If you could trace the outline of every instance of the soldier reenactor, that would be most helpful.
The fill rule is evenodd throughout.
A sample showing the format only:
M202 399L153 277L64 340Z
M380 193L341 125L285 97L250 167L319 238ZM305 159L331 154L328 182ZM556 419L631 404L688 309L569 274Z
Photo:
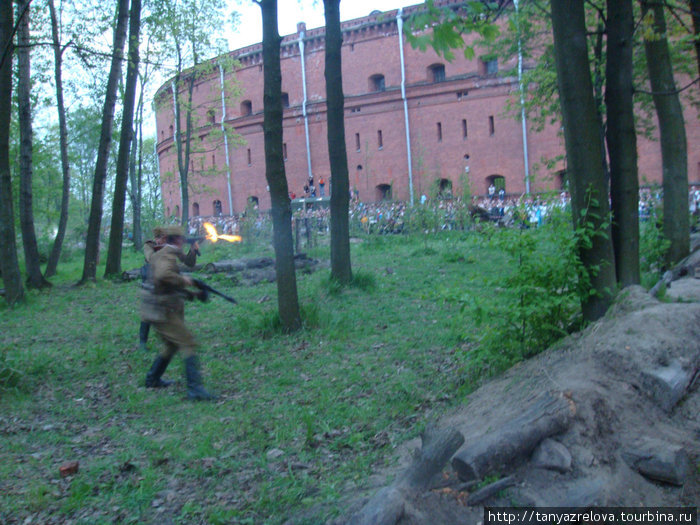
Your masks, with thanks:
M142 283L147 284L147 286L152 288L152 283L149 279L150 260L154 253L158 251L165 243L165 238L162 227L156 227L153 231L153 240L149 240L145 242L143 247L145 263L141 270ZM139 346L140 350L147 351L147 342L150 329L150 322L142 320L139 331ZM186 256L182 253L178 254L182 263L190 267L194 267L199 246L198 243L194 243Z
M144 291L142 307L142 319L151 323L166 345L156 358L146 376L145 384L147 388L157 388L166 387L173 382L160 379L175 353L179 350L184 357L188 398L196 400L210 400L216 397L203 388L194 338L184 323L184 298L195 296L200 292L192 292L187 288L194 287L194 282L191 278L180 273L178 265L179 260L193 267L196 256L194 252L197 248L196 243L186 257L181 249L185 243L184 231L175 225L161 228L165 241L164 245L151 255L149 277L154 285L152 291Z

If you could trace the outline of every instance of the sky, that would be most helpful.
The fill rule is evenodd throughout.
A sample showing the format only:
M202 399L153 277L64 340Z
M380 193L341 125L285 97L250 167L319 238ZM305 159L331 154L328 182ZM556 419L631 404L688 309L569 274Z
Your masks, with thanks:
M297 22L305 22L308 30L324 26L324 12L322 0L278 0L278 20L279 32L281 36L296 33ZM242 18L237 32L228 36L229 50L233 50L250 45L261 42L262 38L262 22L260 8L250 0L229 0L230 8L239 12ZM341 22L369 15L373 10L386 11L422 3L422 0L341 0L340 5Z

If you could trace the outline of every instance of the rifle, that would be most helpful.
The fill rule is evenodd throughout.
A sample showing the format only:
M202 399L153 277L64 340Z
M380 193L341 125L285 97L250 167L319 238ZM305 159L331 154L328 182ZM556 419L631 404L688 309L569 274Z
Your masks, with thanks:
M227 295L215 289L207 284L201 280L197 279L192 279L196 287L200 289L203 293L205 297L200 300L206 301L209 292L219 296L228 301L234 304L238 304L234 298Z
M185 241L190 245L193 245L194 243L198 243L206 239L206 237L204 236L199 236L195 237L186 237ZM196 255L200 257L201 254L199 250L195 250Z

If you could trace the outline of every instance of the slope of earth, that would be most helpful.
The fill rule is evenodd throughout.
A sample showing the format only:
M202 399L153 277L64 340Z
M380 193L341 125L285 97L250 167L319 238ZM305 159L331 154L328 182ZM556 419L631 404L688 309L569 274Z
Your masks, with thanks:
M515 367L471 394L463 408L440 421L439 428L459 430L466 440L454 457L471 457L472 451L493 448L518 449L522 435L512 427L545 396L565 398L572 406L566 429L550 438L567 459L555 469L538 467L531 447L521 447L520 453L500 449L480 484L464 482L450 464L430 484L428 490L406 497L398 524L476 524L483 521L483 506L500 506L583 507L596 506L695 506L700 500L700 399L697 377L700 366L700 279L690 277L674 282L662 303L637 286L624 291L606 317L538 356ZM505 476L510 476L511 486L472 506L467 502L476 490ZM400 453L399 468L387 475L400 481L403 469L413 461L411 451L420 447L420 440L413 440ZM355 514L368 500L355 500L346 517ZM662 377L679 386L674 394ZM538 419L549 417L543 412Z

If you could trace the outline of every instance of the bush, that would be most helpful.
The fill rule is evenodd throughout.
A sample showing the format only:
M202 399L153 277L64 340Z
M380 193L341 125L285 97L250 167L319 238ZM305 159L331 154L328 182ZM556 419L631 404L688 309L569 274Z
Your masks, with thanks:
M469 353L466 368L469 383L507 368L519 361L541 352L568 332L580 309L580 300L583 287L582 268L575 251L576 241L566 212L555 210L544 225L536 229L514 228L490 231L485 241L508 255L499 265L502 270L487 283L487 288L495 290L495 295L460 297L461 309L477 326L477 336L471 336L473 347ZM473 331L469 329L463 335L466 340Z

